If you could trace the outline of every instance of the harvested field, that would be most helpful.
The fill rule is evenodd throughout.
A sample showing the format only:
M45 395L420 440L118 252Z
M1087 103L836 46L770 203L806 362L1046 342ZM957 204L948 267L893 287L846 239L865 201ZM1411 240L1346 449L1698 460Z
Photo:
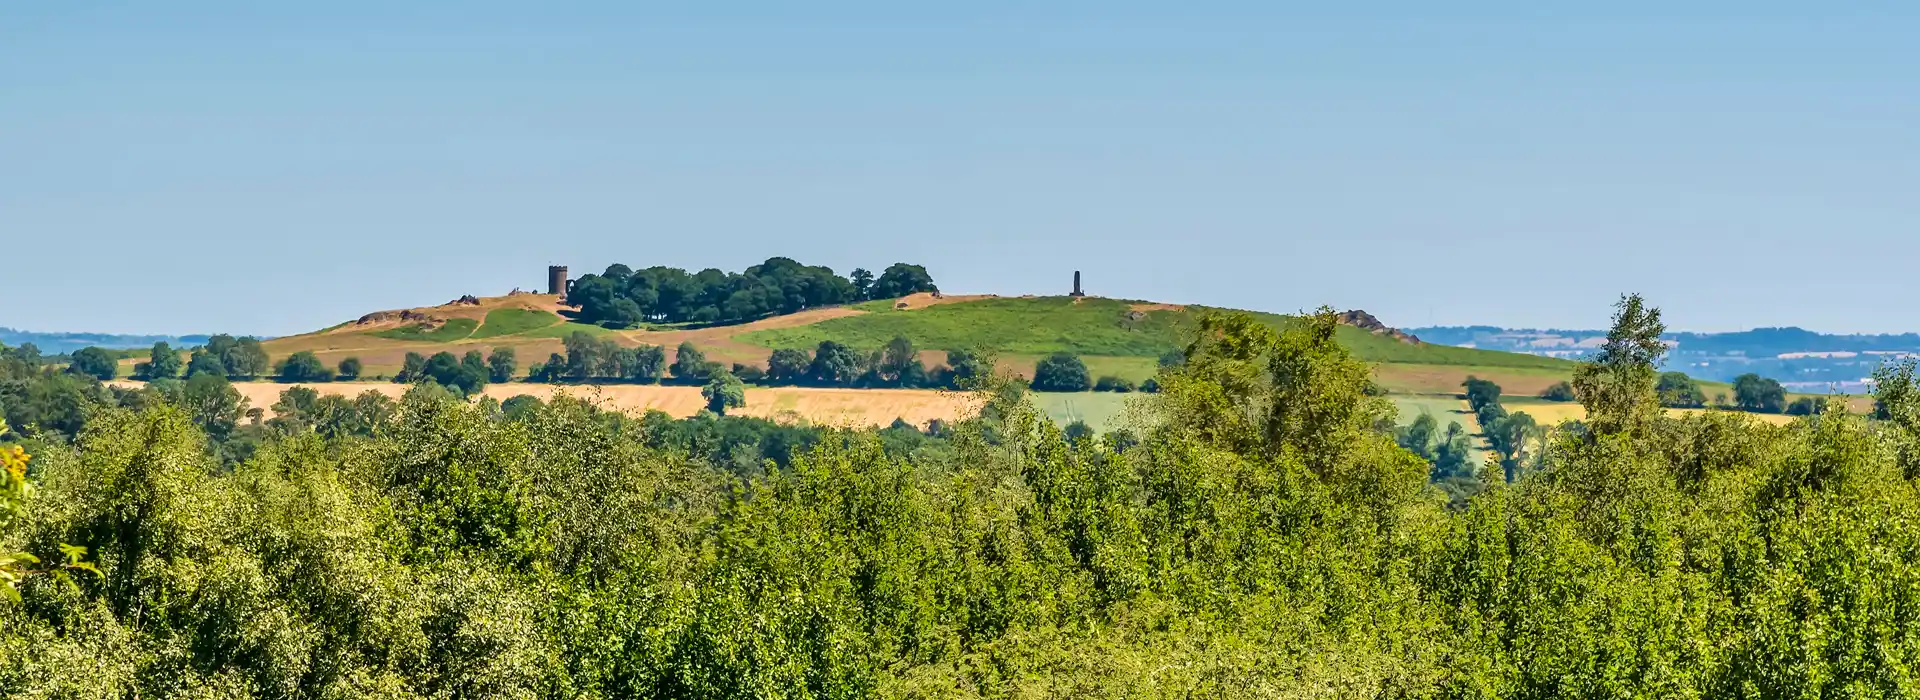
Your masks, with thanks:
M749 387L746 406L734 414L842 427L885 426L900 418L922 428L932 419L951 421L970 416L976 409L973 396L962 393L922 390L853 389L782 387L768 388ZM488 385L484 394L502 400L525 393L546 400L558 393L599 401L610 407L634 413L657 409L678 417L692 416L705 406L699 387L647 385L561 385L515 383ZM285 384L270 382L238 382L233 385L251 405L272 414L271 408L284 390L303 385L325 395L354 396L370 390L398 399L409 387L405 385L379 382L345 382L306 384ZM138 388L139 382L121 381L116 385Z
M1555 425L1563 421L1584 419L1586 414L1582 405L1576 402L1556 402L1520 397L1507 397L1502 399L1502 403L1509 411L1526 413L1533 417L1538 423L1546 425ZM1782 414L1739 413L1767 423L1781 425L1792 423L1795 417ZM1715 409L1670 409L1666 411L1671 415L1680 416L1705 413Z

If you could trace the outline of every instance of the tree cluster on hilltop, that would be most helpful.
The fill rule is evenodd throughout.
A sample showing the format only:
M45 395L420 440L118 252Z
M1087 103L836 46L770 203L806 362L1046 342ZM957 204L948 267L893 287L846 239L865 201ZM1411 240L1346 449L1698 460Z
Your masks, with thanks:
M770 315L792 313L810 308L939 291L923 266L897 263L888 267L877 278L863 269L855 269L849 277L841 277L828 267L804 265L786 257L774 257L737 274L709 268L692 274L682 269L658 266L634 271L624 264L613 264L600 274L587 274L574 282L568 294L568 302L579 307L582 320L622 327L644 322L718 324L738 323Z

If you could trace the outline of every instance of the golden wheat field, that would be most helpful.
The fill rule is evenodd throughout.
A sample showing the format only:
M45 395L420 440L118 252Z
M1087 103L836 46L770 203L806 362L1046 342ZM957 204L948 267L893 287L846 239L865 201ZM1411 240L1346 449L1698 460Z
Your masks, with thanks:
M976 398L966 393L922 390L777 387L747 389L745 408L734 409L730 414L843 427L887 426L898 418L922 428L931 420L954 421L974 414ZM607 407L637 413L656 409L677 417L694 416L705 404L699 386L607 385L492 384L483 393L500 401L518 395L531 395L546 401L559 392L597 402ZM409 387L396 383L355 382L288 384L268 382L240 382L233 385L252 407L262 408L269 417L281 393L295 386L306 386L323 395L356 395L371 390L397 399ZM138 382L122 381L114 384L130 387L138 386Z

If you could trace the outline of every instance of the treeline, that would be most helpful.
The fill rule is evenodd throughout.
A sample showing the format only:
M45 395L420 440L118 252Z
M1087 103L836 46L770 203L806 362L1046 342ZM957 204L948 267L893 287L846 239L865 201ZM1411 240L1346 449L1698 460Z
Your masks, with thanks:
M693 274L682 269L657 266L635 271L623 264L613 264L600 274L587 274L574 281L567 295L568 303L578 306L582 320L621 328L643 322L716 324L738 323L770 315L792 313L809 308L939 291L923 266L897 263L886 268L877 278L865 269L855 269L849 277L841 277L828 267L803 265L789 258L775 257L736 274L710 268Z
M1811 415L1825 410L1825 401L1812 397L1800 397L1789 402L1786 390L1778 381L1755 373L1742 374L1733 381L1731 398L1725 393L1718 393L1710 401L1699 383L1683 372L1672 371L1660 373L1656 382L1656 392L1661 406L1669 408L1697 409L1701 408L1795 415ZM1558 382L1539 394L1543 399L1566 402L1577 400L1573 385L1567 382Z
M1209 316L1129 435L1067 437L1003 384L979 417L916 436L890 430L804 431L714 415L679 421L609 412L577 399L460 402L431 382L364 410L289 389L280 421L244 459L225 458L184 399L92 407L77 437L12 426L23 452L0 450L0 586L19 600L0 600L0 694L9 697L271 698L1204 697L1608 698L1908 697L1920 647L1920 388L1911 363L1878 374L1878 419L1832 408L1779 427L1728 411L1668 416L1659 404L1659 313L1629 299L1607 347L1571 381L1588 419L1547 431L1509 484L1496 464L1474 474L1486 487L1456 504L1429 482L1430 464L1394 443L1392 405L1369 388L1369 368L1337 345L1330 311L1279 333L1248 317ZM90 382L82 375L25 367L31 382Z
M944 351L944 363L928 367L921 358L922 351L907 337L897 336L879 349L862 350L834 341L823 341L813 350L786 348L773 351L764 366L711 361L691 340L678 345L669 364L665 349L657 346L624 347L609 339L578 331L564 339L566 353L554 353L528 370L529 382L618 382L704 384L724 375L753 385L873 388L970 388L974 380L991 373L990 360L974 350L958 349ZM1152 378L1140 385L1110 374L1093 381L1084 362L1074 354L1058 353L1038 362L1030 387L1037 391L1155 391L1158 386Z

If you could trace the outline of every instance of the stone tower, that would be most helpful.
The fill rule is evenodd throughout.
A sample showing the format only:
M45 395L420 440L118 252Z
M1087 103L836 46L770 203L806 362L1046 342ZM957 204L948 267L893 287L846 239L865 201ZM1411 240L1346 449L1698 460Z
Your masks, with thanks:
M568 289L568 268L564 266L550 266L548 270L548 278L547 293L561 296L563 302Z
M1075 297L1081 297L1085 296L1081 284L1081 271L1075 270L1073 277L1073 287L1070 296Z

